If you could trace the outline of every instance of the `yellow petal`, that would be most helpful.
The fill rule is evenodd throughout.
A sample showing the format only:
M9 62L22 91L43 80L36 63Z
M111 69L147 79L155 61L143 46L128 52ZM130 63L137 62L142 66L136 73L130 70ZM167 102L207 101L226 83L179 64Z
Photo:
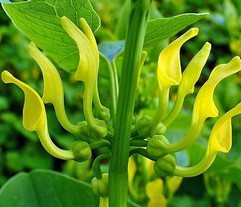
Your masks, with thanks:
M42 71L44 80L44 87L43 100L45 103L49 103L58 104L63 101L64 97L62 81L57 70L50 60L39 50L33 42L29 44L29 52L32 57L33 57L40 67Z
M192 93L193 93L195 84L199 78L202 70L207 60L210 53L211 48L211 44L207 43L206 42L202 49L198 52L190 62L187 67L184 71L181 81L178 87L178 92L176 101L172 110L168 117L164 120L163 119L163 123L165 126L169 126L175 119L179 113L182 107L185 98L187 94Z
M136 164L133 157L130 157L128 165L128 179L129 187L133 185L134 176L135 176L137 169Z
M154 174L155 176L154 167L154 161L151 160L147 158L143 157L144 161L143 160L146 170L148 179L150 180L153 176Z
M160 196L163 192L163 180L159 179L154 179L156 180L147 183L146 188L146 193L149 199L156 198L160 197Z
M167 177L166 179L166 183L170 194L173 195L178 189L182 182L183 178L181 177L174 176L172 177Z
M241 103L239 103L239 104L229 111L222 116L221 117L216 123L213 128L211 133L210 136L209 144L210 150L215 151L219 151L225 153L229 152L231 148L232 144L232 128L231 121L232 117L237 115L240 114L241 114Z
M25 99L23 111L23 125L26 130L31 131L35 131L44 126L45 126L46 122L46 115L44 105L42 100L37 93L37 92L30 87L26 84L17 79L13 76L7 71L3 71L1 76L4 83L12 83L20 87L23 91L25 95Z
M212 72L208 80L202 87L199 92L197 96L194 104L193 115L193 121L202 123L206 118L211 117L216 117L218 114L218 110L214 103L213 96L214 90L218 83L223 79L241 70L241 62L239 57L235 57L227 64L218 65Z
M128 164L128 186L130 194L134 197L137 198L139 197L138 193L135 188L134 185L135 173L136 175L137 167L135 161L133 157L130 157Z
M147 207L167 207L167 199L163 196L165 195L159 194L161 195L157 198L151 199L148 203Z
M164 88L168 88L172 86L173 85L178 85L181 79L181 75L180 54L180 49L181 47L185 42L198 34L198 29L196 28L192 28L185 33L165 48L160 54L158 62L158 69L157 71L158 81L160 89Z
M47 125L47 121L46 114L43 101L42 100L35 90L34 90L26 84L12 76L8 71L3 71L1 77L4 83L12 83L18 86L23 90L25 97L25 99L23 111L23 125L26 130L31 131L36 131L39 137L40 141L47 152L51 154L51 155L60 159L68 160L69 159L74 159L73 151L69 150L65 150L61 149L54 144L51 139L48 132Z
M98 61L96 55L96 50L97 49L92 46L93 42L92 39L90 43L90 41L84 33L71 21L66 17L61 17L61 22L62 26L72 39L76 42L79 52L79 65L75 75L76 80L78 80L83 81L85 84L89 83L88 84L92 83L93 87L97 76L98 68ZM87 24L83 26L86 31ZM84 20L79 21L82 23L83 21Z
M80 25L81 25L84 32L84 33L88 39L91 45L92 45L93 51L95 54L95 58L97 62L97 65L99 65L99 54L98 47L96 41L96 40L92 31L88 24L84 18L80 18Z
M193 93L195 84L199 78L202 70L207 60L210 53L211 48L211 44L207 42L203 47L194 57L190 62L187 67L184 71L183 76L181 80L180 84L178 88L181 94L185 94Z
M238 72L241 70L241 61L239 56L235 56L228 64L222 64L220 65L224 67L218 67L214 68L214 69L211 73L209 79L214 78L219 79L223 80L222 79Z
M64 92L61 78L56 68L52 63L36 46L33 42L29 44L29 52L32 57L33 57L40 67L43 75L44 83L44 89L43 98L42 98L45 103L49 103L53 104L57 117L62 126L68 131L74 134L80 133L79 132L79 127L75 125L72 124L69 120L65 112L64 99Z

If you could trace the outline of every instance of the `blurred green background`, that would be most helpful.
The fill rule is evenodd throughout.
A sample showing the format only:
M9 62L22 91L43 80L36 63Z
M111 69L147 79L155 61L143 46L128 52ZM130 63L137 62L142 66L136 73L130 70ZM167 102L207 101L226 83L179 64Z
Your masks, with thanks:
M197 13L206 12L210 14L193 25L200 29L199 35L184 45L181 51L182 66L185 67L193 56L198 52L206 41L212 43L212 50L208 62L203 70L202 75L197 85L195 94L207 79L210 72L217 64L229 62L233 56L241 55L241 0L208 0L202 1L174 0L154 1L151 11L151 18L169 17L183 13ZM72 161L64 162L53 158L44 151L34 133L30 133L23 129L22 122L23 93L17 87L3 84L0 80L0 186L17 173L23 171L29 172L33 169L51 169L65 173L82 180L88 180L91 175L89 162L78 164ZM233 147L229 155L219 155L212 167L205 173L197 177L184 179L181 185L173 197L169 199L168 206L201 206L212 206L241 207L241 118L233 118ZM42 95L42 77L37 65L30 57L27 50L29 41L14 26L1 8L0 13L0 70L9 70L17 77L30 85ZM102 20L102 27L96 32L97 42L121 40L124 38L127 21L127 13L129 9L128 2L101 0L92 0L93 5ZM135 111L137 117L147 113L152 114L157 102L156 63L160 50L169 42L177 37L172 37L151 50L147 59L147 63L142 71ZM82 103L83 85L72 80L72 74L67 74L59 69L64 84L66 109L71 121L75 122L83 120ZM241 99L241 73L222 81L215 91L215 99L221 114L235 106ZM178 161L184 165L193 165L200 160L206 147L208 136L214 121L209 119L198 141L189 149L184 152L178 153ZM185 102L184 108L177 120L167 132L167 136L174 140L183 135L189 124L192 107L195 96L191 95ZM74 140L73 136L65 132L59 125L52 108L47 106L49 129L51 136L59 146L66 147ZM99 86L103 104L109 106L109 84L104 65L100 71L100 77ZM147 199L139 200L140 205L145 204ZM171 97L175 101L175 88Z

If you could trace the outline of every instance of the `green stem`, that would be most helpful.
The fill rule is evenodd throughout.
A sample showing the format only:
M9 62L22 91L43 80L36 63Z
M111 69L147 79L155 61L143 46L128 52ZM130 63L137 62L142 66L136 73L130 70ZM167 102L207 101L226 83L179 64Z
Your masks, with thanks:
M117 101L118 93L118 79L116 77L117 75L115 70L116 70L115 64L109 61L104 55L100 54L100 57L106 62L109 73L111 85L111 95L112 101L111 115L114 122L114 120L116 112Z
M128 165L130 142L132 119L134 108L140 63L144 40L150 4L150 0L132 0L132 8L128 27L123 60L122 70L119 94L117 107L114 137L112 149L112 156L109 173L109 197L110 207L127 207L128 189Z
M109 201L108 203L108 197L100 197L100 202L99 207L108 207L109 205L108 206Z

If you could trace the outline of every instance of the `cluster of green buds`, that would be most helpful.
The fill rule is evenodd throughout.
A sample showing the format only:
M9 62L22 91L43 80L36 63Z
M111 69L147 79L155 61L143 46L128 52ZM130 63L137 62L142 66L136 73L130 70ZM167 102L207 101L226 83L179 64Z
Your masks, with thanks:
M48 58L36 47L34 43L30 43L29 48L30 55L33 57L40 67L43 75L44 83L44 90L42 99L34 89L17 79L6 71L2 71L2 80L6 83L13 83L21 88L25 95L25 100L23 112L23 125L26 130L36 132L44 148L53 156L57 158L66 160L73 159L81 162L91 158L93 149L104 147L110 149L95 157L93 163L93 170L96 178L91 182L95 193L104 198L108 196L108 175L102 174L100 166L101 159L110 159L111 148L115 125L117 125L115 118L115 112L110 114L109 110L101 104L98 91L99 52L95 38L87 22L82 17L80 20L81 30L65 16L60 19L63 28L70 38L74 40L79 50L79 64L74 77L78 81L83 81L84 87L83 108L85 120L76 124L71 123L66 115L64 101L64 92L62 82L59 74L56 68ZM202 173L211 165L219 151L226 153L230 150L232 141L231 124L232 117L241 113L241 104L239 104L218 119L211 132L206 152L202 160L195 166L185 168L177 165L175 155L176 152L181 151L189 147L197 138L200 133L206 118L218 116L218 110L214 103L213 96L214 90L218 83L225 78L241 70L241 61L239 57L233 58L229 63L219 65L212 70L209 78L199 91L195 100L190 127L184 138L175 143L169 143L169 139L165 136L165 132L168 127L177 117L182 107L185 97L189 94L194 92L194 87L208 58L211 48L210 43L205 43L203 48L194 56L182 74L180 59L180 48L185 42L198 34L198 28L192 28L169 45L160 53L158 64L157 72L159 91L159 103L155 115L151 117L146 116L140 119L133 127L130 137L130 147L129 156L138 153L154 161L154 170L158 176L175 175L183 177L191 176L195 176ZM61 149L55 145L50 136L48 130L47 117L44 104L49 103L53 105L58 120L65 130L76 136L77 141L73 143L69 150ZM170 114L166 114L169 102L169 91L172 86L178 86L177 98ZM143 51L139 64L141 69L147 53ZM118 89L118 78L115 78L115 89ZM97 113L95 118L92 110L93 104ZM117 107L115 104L113 108Z

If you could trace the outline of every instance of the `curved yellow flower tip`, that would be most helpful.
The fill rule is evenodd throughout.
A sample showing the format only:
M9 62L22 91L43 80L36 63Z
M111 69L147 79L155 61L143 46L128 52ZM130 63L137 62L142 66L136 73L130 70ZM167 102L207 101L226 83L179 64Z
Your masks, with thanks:
M231 121L232 117L237 116L235 115L241 114L241 103L239 103L239 104L219 118L219 119L214 126L211 132L208 144L208 147L206 151L205 155L201 161L196 165L192 167L185 168L177 166L173 174L176 175L184 177L189 177L196 176L202 173L208 169L213 162L218 152L228 153L230 151L232 144L232 128Z
M158 78L158 82L160 89L164 88L168 88L172 86L173 85L178 85L181 79L181 74L180 53L180 49L181 47L185 42L198 34L198 29L196 28L192 28L185 33L166 47L167 48L163 49L159 56L157 74Z
M190 62L187 67L184 71L183 76L179 85L178 88L180 94L184 94L186 95L190 93L193 93L195 84L198 80L200 76L202 70L209 56L211 49L211 44L207 42L206 42L203 47L193 58Z
M206 83L201 87L200 91L199 91L194 104L193 115L193 122L195 123L199 123L199 124L204 122L206 118L211 117L216 117L218 114L218 110L213 100L213 96L214 90L218 83L225 78L241 70L241 62L239 57L235 57L227 64L222 64L215 67Z
M29 45L29 52L30 54L38 64L40 67L42 71L45 84L44 85L43 101L46 103L52 103L56 105L58 105L60 100L62 101L64 95L62 81L56 68L50 60L39 50L33 42L32 41Z
M46 117L44 105L41 98L39 96L36 91L35 91L30 87L26 84L15 78L12 74L7 71L3 71L1 77L4 83L12 83L20 87L23 91L25 95L25 99L23 111L23 125L26 130L30 131L34 131L38 130L44 126L46 122Z
M222 67L218 67L214 68L214 69L211 73L209 79L214 78L224 79L223 76L226 77L227 77L240 71L241 69L241 61L239 56L234 57L228 64L222 64L223 68Z
M44 89L43 98L42 98L45 103L49 103L53 104L57 117L63 127L68 131L74 134L80 133L79 132L79 127L78 127L74 125L69 121L65 112L64 101L64 93L63 88L62 81L58 72L56 68L52 63L36 46L32 41L29 45L29 52L32 57L33 57L40 67L43 75L44 83Z
M47 121L46 114L43 101L42 100L35 90L34 90L26 84L12 76L8 71L3 71L1 75L1 77L4 83L12 83L18 86L23 90L25 97L24 107L23 112L23 125L26 130L31 131L36 131L43 146L46 150L49 153L53 156L62 159L66 160L70 159L74 159L74 156L71 150L63 150L57 147L52 141L48 133L47 125Z
M211 151L219 151L224 153L228 153L231 148L232 144L232 128L231 121L232 117L237 116L235 115L241 114L241 103L239 103L239 104L219 118L219 119L214 126L210 135L209 146L211 147L209 147Z
M94 47L93 49L92 43L93 45L92 39L90 43L90 41L86 35L70 20L67 17L63 16L65 17L61 17L61 22L62 26L72 39L75 41L79 51L79 65L75 75L76 80L78 80L82 81L86 84L91 84L92 82L92 87L93 87L96 80L96 78L98 70L98 61L96 58L96 51ZM86 31L88 26L86 22L86 26L83 20L81 20L82 25L85 31L89 34L90 33Z
M79 23L80 21L80 24L82 27L84 33L88 39L93 48L93 50L95 54L95 58L97 62L97 65L99 65L99 53L97 43L93 33L91 29L88 24L84 18L80 18ZM98 71L98 68L97 69Z
M203 47L194 57L190 62L187 67L184 71L181 81L178 87L178 93L177 98L175 102L175 104L170 114L163 122L164 126L169 126L175 119L179 113L183 104L183 102L185 98L189 93L193 93L195 85L200 76L202 70L207 60L210 53L211 48L211 44L207 42L208 43L205 43Z

